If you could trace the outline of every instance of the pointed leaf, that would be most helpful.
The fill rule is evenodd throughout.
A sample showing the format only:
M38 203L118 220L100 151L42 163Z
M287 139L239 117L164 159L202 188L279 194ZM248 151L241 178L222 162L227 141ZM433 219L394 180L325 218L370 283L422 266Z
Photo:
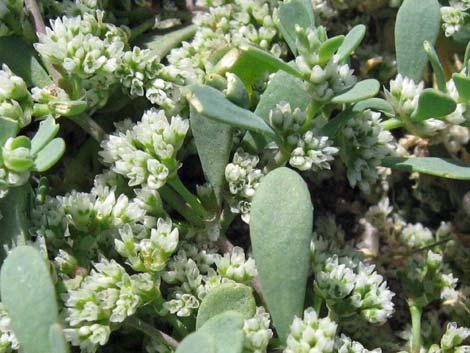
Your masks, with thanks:
M216 121L236 127L242 128L267 135L272 137L276 137L275 133L265 121L250 111L237 106L226 99L224 95L219 91L209 86L197 85L190 86L190 91L186 97L195 110L200 114Z
M366 28L363 24L359 24L352 28L346 36L343 41L337 52L339 62L342 62L348 58L358 47L362 41L366 32Z
M38 130L35 135L31 141L31 152L33 155L37 153L48 143L56 136L60 127L59 125L55 123L55 119L50 115L47 119L41 122Z
M145 38L142 46L153 50L160 58L164 58L171 50L177 46L182 42L191 39L194 35L196 31L196 25L192 25L175 30L163 35L155 35Z
M295 29L297 25L303 28L315 28L315 18L310 0L292 0L283 2L279 7L278 16L279 14L279 21L278 26L281 33L289 47L294 55L297 54L296 41L297 36Z
M465 163L449 159L433 157L413 157L407 158L389 157L382 160L382 166L398 170L402 170L412 172L417 172L446 178L464 180L470 180L470 163Z
M470 101L470 77L467 76L463 74L458 73L454 73L452 76L454 82L456 87L459 94L459 96L462 101L462 102L469 103Z
M225 176L225 168L229 161L232 143L232 126L212 120L201 115L190 105L190 123L195 143L201 163L204 174L208 182L212 185L219 207L222 202L222 193L226 183Z
M319 49L319 53L320 65L322 65L326 64L342 44L344 42L345 38L344 36L340 35L341 36L337 36L330 38L323 43L322 44Z
M252 317L255 313L256 309L256 305L251 288L242 284L234 283L224 283L209 291L202 301L197 315L196 328L199 329L206 321L215 316L226 311L230 310L238 312L246 319Z
M282 60L265 51L253 46L246 45L242 45L238 48L234 48L224 55L214 68L214 72L223 75L227 72L231 72L237 75L247 86L251 86L255 81L267 73L281 70L289 73L297 77L302 78L302 74L295 68L291 66Z
M399 73L412 79L416 82L420 81L423 75L428 59L423 46L424 40L434 45L440 29L440 6L438 0L405 0L398 11L395 29L395 41L398 70Z
M456 107L456 103L451 97L444 93L434 89L430 88L424 90L420 95L418 101L418 105L416 111L412 115L412 120L417 121L422 121L431 118L437 118L445 116L455 111Z
M243 330L244 318L240 313L232 311L226 311L210 319L196 332L208 334L213 337L215 345L215 353L243 353L244 334Z
M178 346L175 353L216 353L215 348L215 341L213 337L206 333L200 332L194 332L186 337Z
M6 63L14 73L24 79L28 86L34 86L43 87L52 83L52 80L45 69L41 65L36 57L36 53L33 48L28 45L19 36L11 36L7 37L0 37L0 64Z
M377 80L373 79L369 79L358 82L351 89L339 95L334 97L331 101L335 103L341 104L358 102L358 101L373 97L379 92L380 88L380 84Z
M34 167L35 171L39 172L43 172L49 169L61 158L65 151L65 141L61 138L56 138L51 141L38 153L37 153L36 157L34 161Z
M11 319L11 326L20 344L22 351L26 353L36 353L53 352L49 338L50 327L58 322L58 310L55 290L48 266L42 254L32 246L20 246L13 249L4 262L0 272L1 294L2 302Z
M29 210L30 204L31 187L29 183L22 186L9 189L8 193L5 197L0 199L0 213L3 216L0 220L0 227L1 231L0 246L2 249L0 252L0 264L6 256L5 250L3 248L5 246L11 247L13 243L18 244L24 244L29 234L30 222Z
M7 118L1 117L0 118L0 147L3 146L7 139L11 137L15 137L19 129L19 127L18 122Z
M313 208L307 186L299 174L290 169L282 167L270 172L261 182L253 199L250 216L250 236L252 241L253 251L259 274L263 295L277 331L281 340L285 342L295 315L300 316L304 307L306 284L309 271L309 246L312 236Z
M443 92L447 92L446 81L444 71L441 63L437 53L431 43L425 40L424 44L424 49L432 66L434 73L436 77L437 83L439 90Z
M389 117L394 117L395 113L393 108L389 102L383 99L379 98L370 98L361 101L355 104L352 110L355 112L360 112L364 111L368 109L381 112L385 115Z

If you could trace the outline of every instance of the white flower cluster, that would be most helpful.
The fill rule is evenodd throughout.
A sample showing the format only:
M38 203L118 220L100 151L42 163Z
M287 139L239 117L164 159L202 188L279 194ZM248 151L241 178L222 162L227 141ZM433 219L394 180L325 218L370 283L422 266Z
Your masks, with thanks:
M302 127L306 119L306 113L302 111L298 108L292 109L289 103L285 102L281 102L278 104L276 104L276 108L270 111L269 116L269 122L270 126L274 129L281 135L285 138L286 142L293 145L297 142L298 138L298 132Z
M198 0L194 5L207 8L207 10L196 13L192 21L199 27L192 41L183 43L181 47L173 49L167 57L170 66L180 71L189 82L200 81L204 78L206 69L212 65L209 58L214 51L227 46L237 46L243 43L254 44L279 56L282 50L279 44L275 43L278 31L275 19L277 10L272 8L278 1L260 0L251 1L241 0L218 0L214 1Z
M96 352L98 346L106 344L112 329L116 327L128 317L134 314L139 307L154 300L160 296L158 285L148 273L129 275L122 266L113 260L102 259L94 265L94 269L79 282L72 280L66 281L67 291L63 298L66 309L65 321L68 325L64 330L65 338L75 346L79 346L85 352Z
M58 18L51 21L50 26L46 28L46 34L39 33L39 43L35 44L36 49L46 61L56 65L62 73L66 75L73 85L78 86L71 88L78 97L84 94L90 108L102 106L106 103L111 85L117 81L115 73L119 67L121 58L127 43L127 34L123 29L103 22L103 14L100 10L95 15L85 14L83 16Z
M257 307L256 312L254 316L244 321L243 329L245 336L243 353L266 353L269 342L273 335L273 333L270 327L270 315L265 311L264 307Z
M166 111L173 111L179 99L179 92L177 86L172 82L176 81L183 85L183 80L177 78L179 74L175 69L160 64L160 58L152 49L141 49L135 46L132 51L128 51L123 54L117 74L122 85L128 90L130 95L134 97L141 96L145 96L152 104L156 104Z
M461 345L466 339L470 337L470 328L464 327L458 327L456 322L452 322L447 325L446 331L442 337L440 344L442 352L455 352L462 353L470 351L470 345L462 346Z
M26 84L22 78L14 74L6 64L3 64L0 73L0 117L17 121L20 128L26 126L31 122L32 106L32 100Z
M286 348L282 353L308 353L312 352L331 353L334 351L334 347L337 325L327 317L320 319L313 308L307 308L304 312L303 320L296 316L291 326L289 335L286 342Z
M302 171L312 170L313 171L317 171L325 169L330 170L330 162L334 160L334 155L338 153L338 148L332 146L332 141L326 136L321 136L314 128L304 133L298 140L297 145L291 153L291 156L288 163L293 167Z
M10 326L11 320L2 303L0 303L0 353L10 353L14 350L19 350L19 344L17 340L15 335Z
M259 157L245 152L241 149L238 149L234 154L232 162L227 165L225 169L225 178L228 182L230 193L233 195L235 204L231 206L231 211L235 213L241 213L242 219L247 223L249 223L249 216L251 201L261 180L264 175L261 169L256 168L259 162Z
M320 58L319 51L321 44L327 40L326 30L322 27L305 29L299 27L297 30L298 48L299 54L295 60L297 67L304 75L309 84L308 89L314 99L320 102L327 102L336 95L353 86L357 80L353 74L353 70L346 64L339 64L337 56L333 56L324 64L320 62Z
M369 350L365 348L362 344L356 341L350 340L352 339L343 334L341 334L341 336L336 338L335 343L335 352L340 353L380 353L383 351L379 348L373 350Z
M467 0L449 0L449 6L442 6L440 10L441 12L442 26L445 32L445 35L448 37L452 36L460 31L465 24L465 22L469 15L466 11L470 9L470 2Z
M240 283L245 283L250 281L257 276L257 271L254 259L250 257L247 260L243 248L239 247L234 247L231 252L227 252L222 256L218 254L215 261L217 268L217 273L224 278L228 278Z
M410 117L417 107L419 95L421 94L424 88L424 83L422 80L418 85L411 79L398 73L395 79L390 81L390 90L384 89L385 96L388 101L393 107L396 113L402 118L406 118Z
M415 224L407 224L402 230L399 235L399 241L407 247L407 248L412 249L421 248L431 244L434 242L434 237L430 229L424 226L420 223Z
M313 262L313 271L315 275L315 280L314 284L316 293L324 298L336 316L345 320L354 319L355 315L359 315L368 322L376 324L383 324L394 312L394 305L392 301L394 293L389 290L383 277L376 272L374 265L367 265L358 259L359 254L348 255L353 249L341 250L320 238L315 238L311 244L311 251Z
M430 250L425 254L421 254L410 259L399 273L400 278L409 297L412 297L417 302L424 306L435 300L449 301L453 302L457 300L458 294L456 288L458 280L448 269L444 263L441 255Z
M127 263L136 271L143 272L157 272L162 270L165 266L167 261L176 249L178 244L179 234L178 229L172 227L171 219L165 220L161 218L157 222L157 228L151 229L150 238L146 238L136 241L132 230L131 226L127 224L122 227L119 232L121 239L115 239L115 246L116 250L119 254L127 259Z
M379 177L377 169L383 158L391 154L393 137L389 131L383 130L380 124L380 113L367 110L360 115L349 120L341 132L342 144L348 147L341 150L340 155L347 168L347 177L352 187L358 186L364 193L369 193L372 185L376 183Z
M174 115L169 123L164 111L152 108L144 113L141 121L131 127L125 132L121 131L109 136L102 144L103 149L100 153L104 163L111 165L113 171L124 176L129 179L128 186L140 186L152 189L158 189L164 185L169 177L173 176L180 164L176 159L176 154L181 147L189 127L189 121Z

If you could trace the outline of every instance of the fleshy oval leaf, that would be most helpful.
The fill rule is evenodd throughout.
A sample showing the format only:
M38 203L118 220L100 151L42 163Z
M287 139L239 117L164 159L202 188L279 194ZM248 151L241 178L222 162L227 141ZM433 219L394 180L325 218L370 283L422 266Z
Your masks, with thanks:
M270 172L261 182L253 200L250 215L250 235L264 298L273 319L274 324L281 340L285 341L289 332L289 328L295 316L300 316L303 310L307 280L309 269L309 246L312 236L313 214L313 208L307 186L299 174L288 168L282 167Z
M201 327L207 321L211 318L225 311L231 310L238 312L243 315L244 318L247 319L254 315L256 310L256 305L251 288L245 285L236 283L224 283L209 291L202 301L197 315L196 326L197 329Z
M358 102L359 101L373 97L379 92L380 88L380 84L377 80L373 79L369 79L358 82L351 89L339 95L334 97L331 101L335 103L341 104Z
M55 290L47 263L39 251L30 246L19 246L11 251L2 266L0 276L2 302L11 319L11 326L19 342L23 352L28 353L37 353L52 352L49 328L58 322L58 310Z
M440 22L441 18L440 11L440 6L438 0L404 0L398 12L395 27L395 43L398 71L399 73L412 79L416 82L420 81L423 75L428 59L423 46L424 40L434 45L440 29Z
M457 73L452 74L452 78L459 94L459 98L464 102L466 103L470 102L470 77L467 76L463 74Z
M382 161L382 166L393 169L426 174L452 179L465 180L470 180L470 163L465 163L449 159L434 157L412 157L408 158L388 157Z
M183 338L184 339L178 346L175 353L216 353L215 348L215 341L213 337L208 334L201 332L195 332Z
M55 123L55 119L50 115L47 119L41 122L38 130L35 135L31 141L31 152L33 155L37 153L54 138L57 134L60 127L59 125Z
M440 91L430 88L423 90L419 97L417 107L414 113L412 114L411 119L415 121L422 121L431 118L439 118L448 115L455 111L457 105L455 101L451 97L444 93Z
M208 334L214 339L215 347L215 353L243 353L244 334L243 330L244 318L240 313L232 311L226 311L209 319L197 332Z
M342 62L348 58L361 43L364 37L366 32L366 28L363 24L359 24L352 28L346 36L343 41L337 52L339 62Z
M65 141L61 138L56 138L51 141L38 152L34 161L34 169L38 172L43 172L49 169L61 158L65 151Z

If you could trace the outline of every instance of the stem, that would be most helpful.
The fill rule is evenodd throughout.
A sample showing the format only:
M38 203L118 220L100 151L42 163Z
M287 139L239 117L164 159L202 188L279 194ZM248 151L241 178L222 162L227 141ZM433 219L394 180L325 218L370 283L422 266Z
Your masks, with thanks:
M166 202L175 210L181 215L190 223L197 226L203 226L203 222L187 204L181 199L180 195L168 186L164 185L159 191L161 198Z
M381 124L383 129L386 130L391 130L405 126L404 125L404 124L401 120L393 118L382 122Z
M314 298L314 309L318 316L320 313L320 312L323 302L323 298L319 295L315 293Z
M38 7L36 0L25 0L25 6L28 11L32 17L34 30L38 33L45 34L46 32L46 28L45 24ZM45 63L49 72L54 79L55 83L58 83L62 77L61 75L53 65L49 63Z
M176 176L168 180L168 184L189 204L196 214L204 219L207 214L206 210L204 208L197 197L189 191L186 187L182 182L178 176Z
M421 346L421 324L422 308L414 304L411 299L408 304L411 316L412 326L412 336L411 349L411 353L419 353Z
M268 163L262 171L266 174L270 171L275 169L285 164L289 158L290 154L290 152L285 148L281 146L279 151L278 152L275 156L273 160L272 160Z
M80 115L69 117L68 118L73 121L89 134L94 139L98 142L100 143L104 138L106 134L104 130L92 119L87 115L85 114L80 114Z
M183 337L187 336L189 333L185 325L173 315L170 315L166 317L165 318L180 336Z
M143 321L135 317L130 317L124 322L127 326L138 330L142 332L152 338L170 347L175 348L178 346L178 342L174 338L157 329Z
M142 34L148 30L153 29L153 26L154 28L156 21L156 17L152 17L152 18L147 20L139 25L131 29L131 32L129 40L131 41Z

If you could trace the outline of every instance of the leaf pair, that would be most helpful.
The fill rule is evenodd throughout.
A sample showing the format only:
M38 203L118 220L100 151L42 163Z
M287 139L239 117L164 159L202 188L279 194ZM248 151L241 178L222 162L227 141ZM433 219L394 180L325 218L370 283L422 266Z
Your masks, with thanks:
M199 309L196 324L197 331L186 337L177 348L176 353L242 353L244 340L243 324L245 319L252 317L255 313L256 304L250 288L244 285L235 283L225 283L211 290L203 300Z

